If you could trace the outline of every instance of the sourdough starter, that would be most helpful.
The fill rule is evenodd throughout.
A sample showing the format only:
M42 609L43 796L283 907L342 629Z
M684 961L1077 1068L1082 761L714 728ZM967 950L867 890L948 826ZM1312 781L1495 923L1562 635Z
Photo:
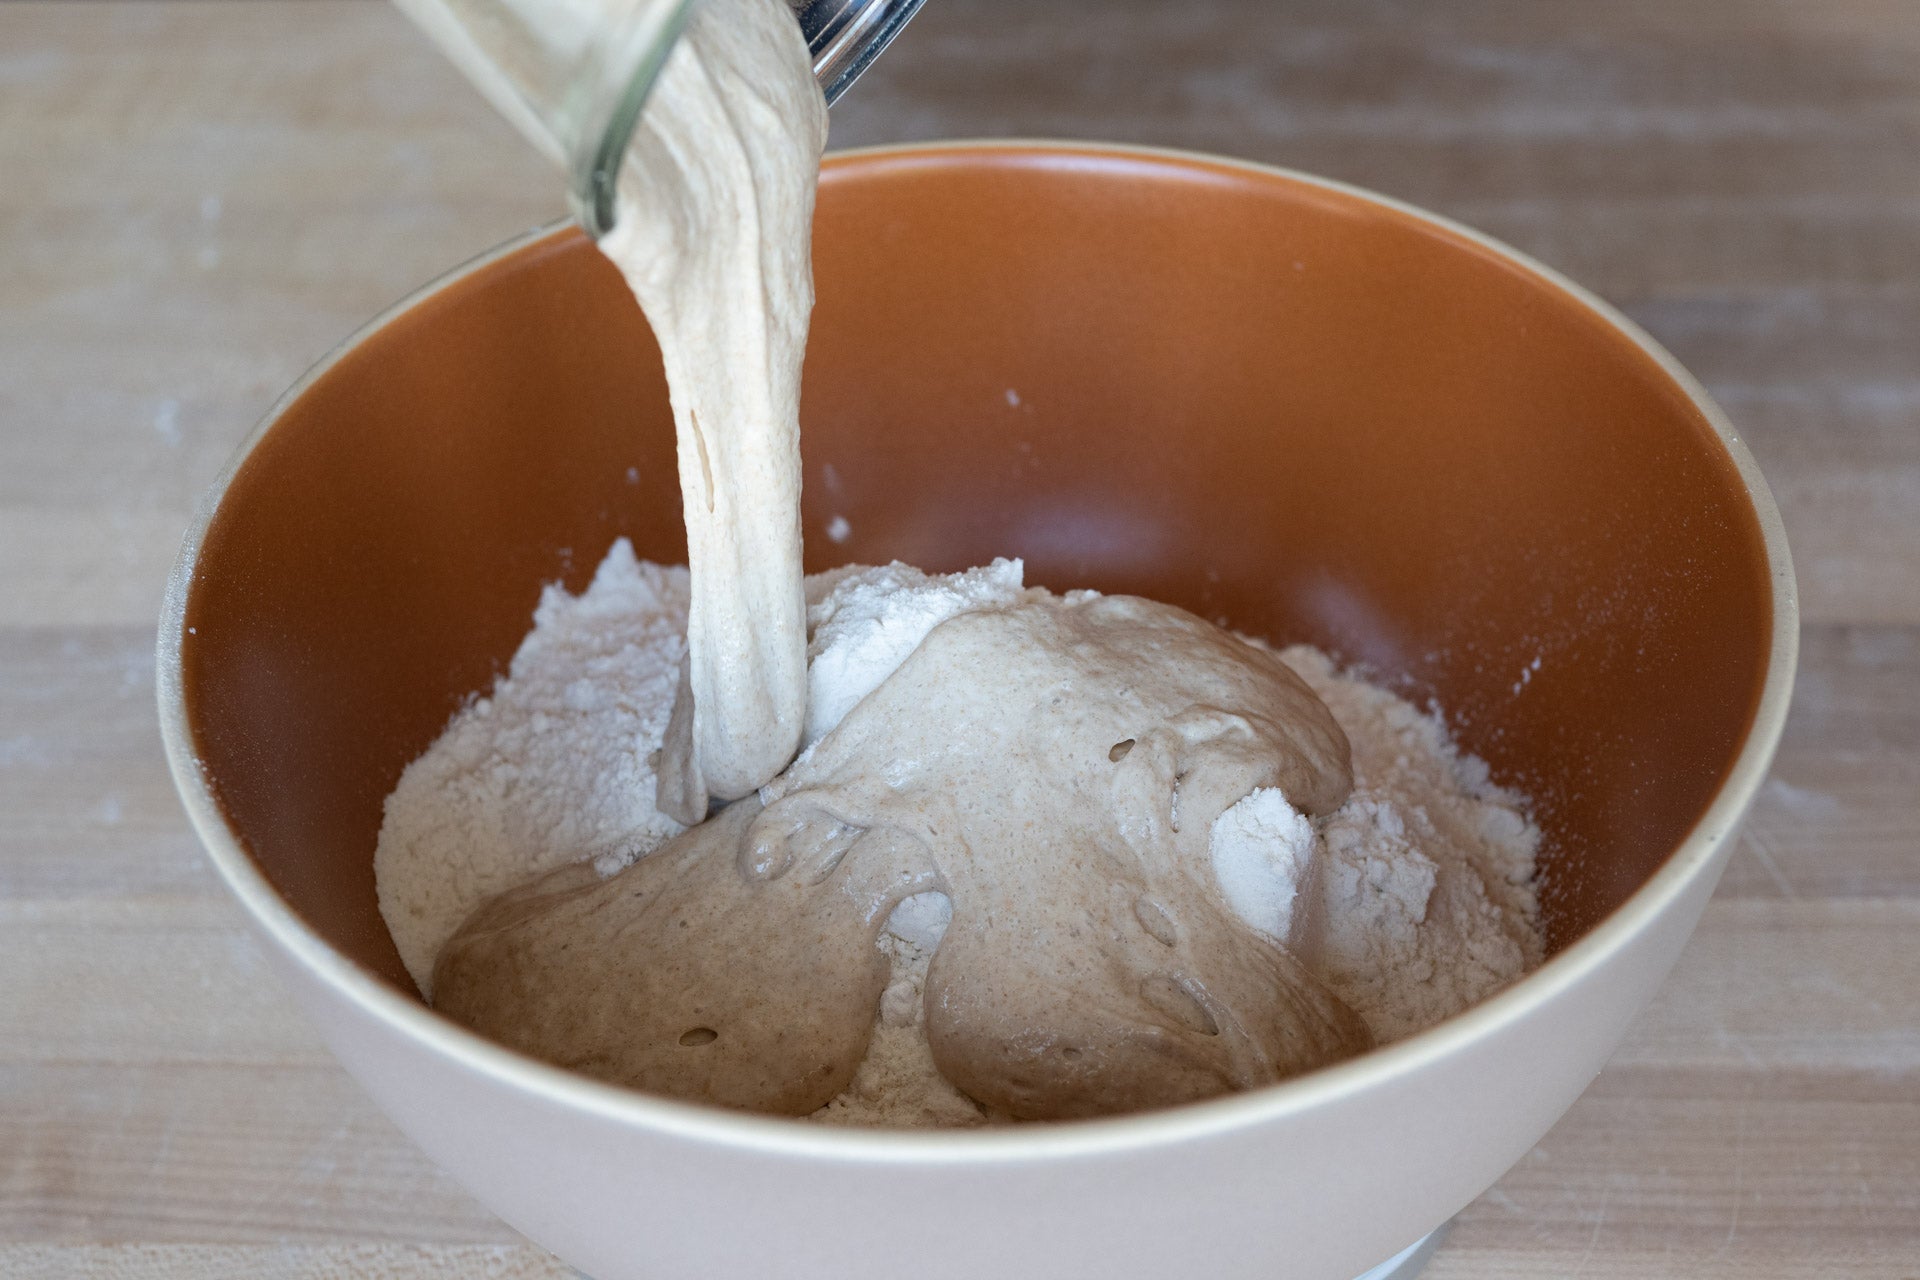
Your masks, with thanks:
M804 609L801 577L799 387L812 294L810 239L817 172L826 136L826 109L799 26L783 0L702 0L663 68L621 169L616 225L599 245L631 286L659 343L672 403L692 583L683 687L660 765L660 810L686 823L705 817L709 796L724 801L747 795L783 769L799 744L805 710Z

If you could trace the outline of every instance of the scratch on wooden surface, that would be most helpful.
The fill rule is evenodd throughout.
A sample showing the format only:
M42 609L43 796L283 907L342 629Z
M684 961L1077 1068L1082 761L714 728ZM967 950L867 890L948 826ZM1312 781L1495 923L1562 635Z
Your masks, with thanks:
M1734 1246L1740 1225L1745 1189L1745 1159L1750 1091L1750 1086L1748 1092L1742 1094L1737 1103L1732 1148L1732 1204L1727 1230L1716 1256L1724 1255Z
M1769 845L1769 838L1761 827L1750 821L1742 836L1742 846L1751 853L1778 890L1782 897L1790 900L1798 899L1800 895L1791 882L1782 872Z
M1612 1181L1608 1180L1603 1186L1600 1199L1593 1213L1593 1224L1584 1249L1573 1271L1575 1277L1584 1274L1588 1265L1594 1256L1603 1230L1606 1224L1612 1191Z
M1714 1028L1714 1041L1717 1046L1735 1051L1745 1066L1760 1070L1766 1069L1767 1064L1756 1054L1745 1036L1722 1026Z
M1505 1191L1497 1185L1485 1192L1483 1198L1484 1202L1499 1208L1507 1213L1520 1214L1524 1213L1524 1209Z

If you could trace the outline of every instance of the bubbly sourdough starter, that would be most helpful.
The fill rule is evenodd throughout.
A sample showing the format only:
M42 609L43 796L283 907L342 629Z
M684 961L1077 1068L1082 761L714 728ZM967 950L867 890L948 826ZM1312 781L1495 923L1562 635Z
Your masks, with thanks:
M866 689L811 718L799 523L798 392L811 290L807 243L826 113L792 14L777 0L706 0L667 64L623 170L618 224L601 246L627 277L658 338L671 391L692 576L676 695L650 768L655 831L696 823L634 861L629 850L515 849L506 863L546 874L500 893L501 866L471 867L452 892L424 893L402 832L376 855L381 901L407 962L442 1011L509 1045L606 1080L726 1106L802 1116L830 1106L855 1082L880 1018L901 1022L900 960L934 1072L980 1115L1050 1120L1167 1105L1275 1081L1367 1048L1373 1033L1318 971L1327 933L1311 820L1331 821L1353 789L1348 740L1323 701L1279 658L1178 609L1135 598L1020 590L931 615Z
M705 817L709 795L725 802L748 794L785 768L799 744L805 708L805 646L800 531L799 388L812 295L810 236L818 167L827 132L826 109L799 26L783 0L702 0L661 72L621 170L616 226L599 244L633 288L661 349L672 402L692 587L683 683L661 759L659 809L684 823Z
M607 1080L742 1109L808 1115L845 1090L864 1055L889 970L878 937L905 898L937 891L951 902L951 917L925 978L925 1031L939 1074L987 1108L1020 1119L1062 1119L1167 1105L1278 1080L1368 1047L1366 1026L1285 947L1246 924L1213 885L1210 838L1215 819L1256 789L1276 788L1309 814L1331 814L1349 794L1348 742L1320 700L1278 659L1180 610L1137 598L1027 592L1009 605L960 613L933 628L901 665L756 799L741 800L610 878L576 865L491 901L442 950L432 978L436 1007L496 1039Z

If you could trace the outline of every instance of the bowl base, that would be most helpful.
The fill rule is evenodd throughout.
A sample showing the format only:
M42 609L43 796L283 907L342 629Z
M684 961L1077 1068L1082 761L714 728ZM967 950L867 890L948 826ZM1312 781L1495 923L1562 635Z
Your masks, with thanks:
M1442 1240L1451 1224L1444 1224L1393 1257L1359 1276L1355 1280L1411 1280L1423 1269Z

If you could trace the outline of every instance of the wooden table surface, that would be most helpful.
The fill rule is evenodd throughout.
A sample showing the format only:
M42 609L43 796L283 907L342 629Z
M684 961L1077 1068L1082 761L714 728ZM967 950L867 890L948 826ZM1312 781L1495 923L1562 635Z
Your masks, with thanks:
M1912 0L937 0L835 114L837 143L1003 134L1095 137L1196 147L1293 165L1371 186L1461 218L1540 256L1624 307L1703 378L1745 435L1779 496L1799 569L1806 630L1798 696L1774 772L1680 968L1595 1085L1541 1144L1460 1217L1429 1276L1920 1277L1920 263L1920 4ZM570 1273L480 1208L378 1115L287 1004L188 830L163 768L153 710L152 639L164 578L196 497L277 393L326 348L419 282L561 209L560 184L389 8L371 0L0 3L0 1273L10 1277L554 1277Z

